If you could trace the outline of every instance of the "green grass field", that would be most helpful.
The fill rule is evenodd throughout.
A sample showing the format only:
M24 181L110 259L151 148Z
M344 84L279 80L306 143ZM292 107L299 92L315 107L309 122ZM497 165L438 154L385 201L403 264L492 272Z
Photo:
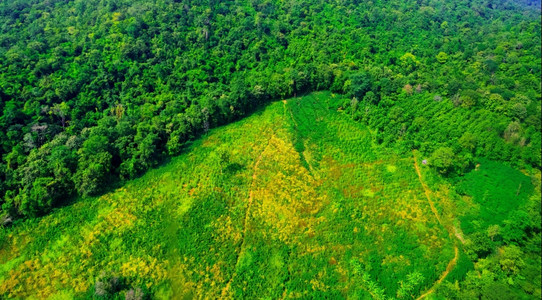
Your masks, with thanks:
M424 191L423 178L433 174L423 165L418 177L411 152L402 155L374 144L370 130L337 111L338 97L327 92L317 92L304 97L274 102L244 120L213 130L206 136L192 143L184 153L164 165L97 198L83 198L40 219L34 219L2 231L0 238L0 295L23 298L30 297L55 299L99 297L104 290L123 300L127 293L142 293L159 298L246 298L253 299L302 298L403 299L416 298L432 287L457 257L458 239L451 233L452 215L444 192ZM427 197L436 203L434 211ZM465 189L471 188L466 178Z

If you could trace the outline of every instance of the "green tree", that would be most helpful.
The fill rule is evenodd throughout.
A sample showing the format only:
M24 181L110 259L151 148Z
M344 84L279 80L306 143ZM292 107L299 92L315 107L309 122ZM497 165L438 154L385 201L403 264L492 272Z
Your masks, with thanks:
M78 151L79 158L77 171L74 177L74 179L78 192L83 195L93 195L102 191L107 182L106 179L110 175L112 155L108 152L107 148L109 144L107 137L103 136L93 135L86 140Z
M442 64L446 63L448 59L448 55L444 52L439 52L437 56L436 57L438 62Z
M501 248L499 254L499 263L502 269L505 273L510 274L516 275L520 273L520 271L525 265L523 258L524 254L518 246L514 245L510 245Z
M19 195L19 211L23 214L29 216L36 216L42 213L48 211L52 207L54 200L52 186L54 183L54 178L50 177L39 177L32 182L32 187L27 190Z
M507 220L504 221L504 226L501 231L502 236L506 244L515 243L523 243L523 241L527 236L528 232L532 226L529 215L528 213L522 210L518 210L512 212Z
M432 153L430 161L431 165L435 167L440 173L445 174L449 173L452 169L454 165L455 155L452 148L448 147L440 147Z
M400 287L397 292L397 298L399 299L410 298L410 297L414 298L414 293L419 286L423 283L425 278L424 277L421 273L417 272L413 272L413 273L408 274L405 281L401 281L400 283Z
M360 73L356 73L351 76L349 80L349 84L345 85L349 91L349 95L358 99L363 99L366 93L369 92L372 87L372 80L369 74L363 72Z
M421 64L421 62L411 53L408 52L406 53L400 57L400 63L404 70L408 73L409 73L417 69Z
M459 140L459 145L460 143L461 147L471 152L476 148L477 139L475 135L469 132L465 132L461 137Z
M69 113L69 107L66 102L60 102L62 103L58 103L53 106L52 111L53 114L58 117L62 127L64 128L66 124L67 119L66 119Z
M378 100L378 99L374 92L372 91L368 91L365 95L363 99L363 102L370 104L377 104Z

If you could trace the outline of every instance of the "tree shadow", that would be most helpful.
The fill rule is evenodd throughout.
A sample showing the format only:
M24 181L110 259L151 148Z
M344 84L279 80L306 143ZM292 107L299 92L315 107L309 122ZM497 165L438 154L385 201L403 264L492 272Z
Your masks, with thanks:
M226 174L232 175L237 173L240 171L245 169L246 168L245 166L238 163L230 163L224 170Z

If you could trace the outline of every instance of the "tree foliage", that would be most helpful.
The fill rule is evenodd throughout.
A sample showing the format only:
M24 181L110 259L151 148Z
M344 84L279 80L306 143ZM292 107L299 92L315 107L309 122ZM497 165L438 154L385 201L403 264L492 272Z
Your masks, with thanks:
M33 216L44 214L74 195L97 195L116 179L134 178L159 163L167 156L179 154L187 143L217 126L237 120L271 100L284 98L310 91L327 89L357 99L344 105L354 119L368 124L377 133L376 142L405 152L416 149L431 157L433 166L450 175L468 172L476 158L485 157L519 167L540 168L540 77L541 73L540 20L530 1L437 1L302 1L142 1L93 0L59 1L18 0L0 2L0 215ZM509 234L502 234L510 241L518 241L511 226Z

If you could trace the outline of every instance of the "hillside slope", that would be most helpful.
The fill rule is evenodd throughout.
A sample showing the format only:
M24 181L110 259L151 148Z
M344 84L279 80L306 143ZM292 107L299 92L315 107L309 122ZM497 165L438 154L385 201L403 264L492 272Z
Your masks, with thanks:
M317 93L306 97L276 102L243 121L217 129L191 146L187 153L175 158L166 165L96 199L86 198L41 219L26 222L5 235L1 253L0 294L15 296L91 295L107 289L111 277L118 278L120 294L131 288L165 296L250 297L292 297L345 296L417 294L432 285L454 255L453 241L434 217L417 177L411 157L402 157L373 145L370 130L327 108L327 101L334 101L328 93ZM410 288L404 286L410 277L413 281Z
M434 294L445 280L462 280L472 267L455 217L457 210L434 172L421 163L420 153L397 154L374 143L374 133L335 109L343 100L328 92L319 92L303 97L275 102L244 120L213 130L165 165L97 198L83 198L40 219L31 219L3 231L0 237L0 295L21 298L32 296L41 298L104 297L108 295L119 298L146 295L155 298L346 298L403 299Z
M540 78L541 74L541 26L539 13L516 0L441 0L331 1L225 0L219 1L185 0L13 0L0 2L0 220L42 216L76 196L101 195L111 182L133 179L180 152L184 145L212 128L238 120L271 101L313 91L328 90L349 96L343 108L378 132L377 141L393 148L398 141L405 154L415 148L426 155L443 148L451 148L460 159L442 169L453 175L469 171L473 158L480 157L510 163L519 168L541 168Z

